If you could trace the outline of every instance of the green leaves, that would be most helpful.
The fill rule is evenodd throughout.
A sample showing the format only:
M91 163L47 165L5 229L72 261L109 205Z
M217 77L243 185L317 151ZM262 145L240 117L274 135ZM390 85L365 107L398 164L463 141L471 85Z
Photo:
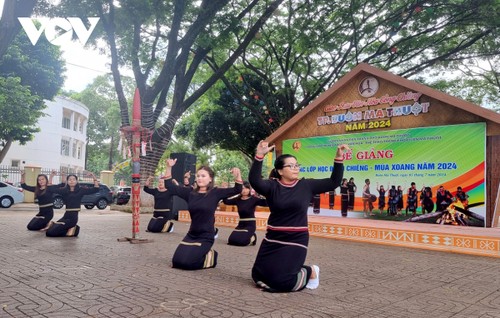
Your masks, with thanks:
M7 141L19 141L20 144L24 144L32 139L34 134L40 130L37 124L38 118L43 115L43 110L45 106L42 99L36 95L32 95L29 86L22 86L20 77L7 77L9 78L0 77L0 112L2 119L0 122L0 140L5 143Z

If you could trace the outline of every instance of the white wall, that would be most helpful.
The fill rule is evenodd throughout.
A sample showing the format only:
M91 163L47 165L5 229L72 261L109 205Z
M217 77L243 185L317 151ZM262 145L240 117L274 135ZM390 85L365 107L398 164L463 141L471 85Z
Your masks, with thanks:
M47 108L44 111L46 116L40 118L38 122L38 127L42 130L35 135L34 139L24 145L20 145L17 142L12 145L1 165L6 166L10 166L13 161L20 161L21 168L27 165L41 166L43 168L59 170L62 167L67 167L79 171L84 170L85 156L86 135L89 113L88 108L81 103L66 97L60 96L56 96L53 101L46 101ZM62 138L70 141L69 156L61 155L61 142ZM79 159L74 157L72 149L74 142L81 146L81 155ZM70 125L70 129L63 128L62 122L64 113L69 115L71 119ZM74 121L78 121L79 118L83 119L83 130L81 133L78 126L74 132Z

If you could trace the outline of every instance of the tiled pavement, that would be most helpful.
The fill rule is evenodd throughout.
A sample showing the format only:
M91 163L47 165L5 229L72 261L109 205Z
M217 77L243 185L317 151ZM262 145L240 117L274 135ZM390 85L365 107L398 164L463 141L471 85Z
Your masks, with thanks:
M151 239L152 243L132 244L116 240L131 235L131 214L107 210L84 211L80 215L81 232L79 238L48 238L42 233L27 231L25 226L36 212L35 205L23 204L0 210L0 306L0 317L258 317L453 317L500 317L500 260L496 258L456 254L322 238L311 237L307 261L321 267L320 286L317 290L276 294L259 291L251 281L250 270L258 247L233 247L225 244L231 228L222 228L214 246L219 253L219 265L214 269L195 271L174 270L170 266L170 260L177 245L187 231L189 224L177 222L173 234L141 233L141 237ZM141 219L141 231L145 228L150 216L142 214ZM57 219L63 211L56 211ZM259 239L264 233L258 231Z

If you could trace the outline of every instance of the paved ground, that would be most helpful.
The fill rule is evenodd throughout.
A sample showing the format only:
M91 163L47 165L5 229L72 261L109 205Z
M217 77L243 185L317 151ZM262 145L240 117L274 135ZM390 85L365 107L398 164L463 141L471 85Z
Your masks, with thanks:
M199 271L174 270L170 266L171 256L188 228L188 224L177 223L173 234L142 233L141 237L154 239L153 243L137 244L116 241L120 237L131 236L131 214L106 210L83 211L80 216L81 231L79 238L47 238L44 233L27 231L25 226L35 213L35 206L24 204L0 211L0 234L2 239L0 247L0 317L250 317L458 317L500 317L500 263L498 259L318 238L311 237L308 260L321 267L320 286L317 290L277 294L262 292L255 287L250 277L250 270L258 247L231 247L224 243L232 229L222 227L215 247L220 256L218 268ZM141 215L141 228L143 231L151 215ZM57 210L56 219L63 212Z

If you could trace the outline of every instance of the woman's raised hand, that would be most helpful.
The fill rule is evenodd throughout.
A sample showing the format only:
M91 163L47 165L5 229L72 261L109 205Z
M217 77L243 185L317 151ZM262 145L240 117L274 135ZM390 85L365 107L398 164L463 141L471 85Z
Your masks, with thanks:
M335 155L335 160L343 160L344 153L351 150L349 146L346 144L342 144L337 147L336 157Z
M243 180L241 178L241 172L239 168L235 167L234 166L231 170L231 172L233 176L235 181L239 181Z
M166 163L167 167L173 167L176 163L177 159L172 159L170 158L166 160Z
M269 146L269 143L265 141L261 140L258 145L256 150L256 154L258 157L262 157L266 155L268 152L272 151L275 147L275 145Z

